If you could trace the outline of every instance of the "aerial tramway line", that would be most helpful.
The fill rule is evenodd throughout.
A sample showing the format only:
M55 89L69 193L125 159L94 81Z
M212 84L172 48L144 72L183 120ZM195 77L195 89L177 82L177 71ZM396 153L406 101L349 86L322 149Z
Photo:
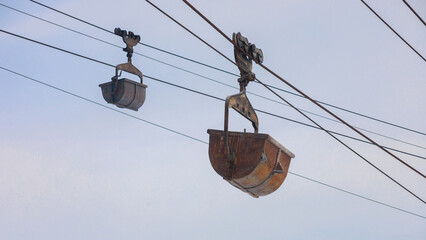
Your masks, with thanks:
M140 105L136 105L130 106L132 102L134 102L136 98L137 92L141 93L145 93L145 89L141 90L136 90L137 88L135 86L140 83L127 79L127 81L119 81L124 79L117 79L121 76L121 72L124 71L139 76L141 84L143 84L142 81L143 76L138 69L138 71L131 71L133 68L131 70L131 58L133 51L133 47L140 41L140 37L130 32L122 31L119 29L111 32L105 29L102 29L109 32L123 37L123 41L125 42L127 47L122 49L128 53L128 62L126 63L117 65L117 66L103 62L99 60L95 59L73 52L60 48L32 39L19 35L0 29L1 32L7 34L23 39L48 47L70 54L111 67L115 68L116 72L115 76L111 80L113 81L105 83L105 87L106 93L105 99L110 103L114 104L119 107L131 109L137 111L143 103L145 98L143 96L143 101L138 101ZM236 186L244 191L250 190L250 194L255 196L261 196L266 195L276 190L282 183L285 178L287 173L293 174L293 175L328 187L351 195L395 209L404 212L423 218L425 218L424 216L401 209L402 208L395 207L358 194L318 181L314 179L297 174L293 172L288 171L288 167L284 172L283 168L283 164L279 156L275 162L274 169L271 171L266 179L255 175L256 174L250 175L256 180L261 179L260 184L252 186L244 186L240 184L240 186ZM105 105L98 103L97 102L68 91L27 76L13 70L0 66L2 70L9 72L27 79L46 86L70 95L81 99L91 103L114 111L136 119L164 129L189 138L193 140L207 144L209 143L174 130L168 128L145 120ZM258 51L246 41L246 39L240 36L236 38L234 35L233 39L242 38L237 41L231 40L234 45L241 51L241 55L249 58L261 65L263 58L262 52L258 49ZM210 97L223 101L225 100L217 97L194 90L187 88L174 84L155 78L148 76L144 76L147 78L177 87ZM281 176L280 181L275 181L279 184L271 185L272 187L268 188L264 187L270 180L273 176ZM227 174L224 174L224 178L227 180L231 180L238 179L232 174L234 173L228 170ZM130 96L131 101L129 101L129 104L117 103L121 98L126 99L122 96ZM229 96L229 104L225 110L225 114L229 114L229 106L233 107L234 109L238 111L238 104L236 109L232 106L231 102L233 96ZM106 42L104 41L84 34L62 26L48 21L44 20L52 24L60 26L67 29L84 35L95 39L99 41ZM121 82L126 82L128 86L131 86L131 88L122 88L122 91L118 90L118 87L121 83L124 86ZM286 153L291 157L289 152L286 152L284 147L275 142L270 141ZM271 162L266 154L262 154L262 160L265 162ZM255 134L261 135L257 133L258 126L258 122L254 125L255 129ZM244 72L242 72L240 76L241 76L240 80L244 79ZM255 169L260 169L261 164L257 164ZM228 169L231 161L226 162L227 159L225 159L225 164L228 163ZM234 167L237 162L237 158L234 158ZM230 157L235 157L230 150ZM97 26L81 20L79 20L84 22L93 26ZM223 137L228 136L231 134L226 135L224 130ZM264 191L266 188L266 191L260 192L260 186ZM258 188L256 190L257 195L252 193L255 192L254 188ZM11 8L13 10L23 13L21 11ZM118 45L110 44L120 48L122 48ZM123 65L130 65L125 69ZM1 4L0 5L10 8L11 7ZM270 87L262 83L260 83L266 87ZM408 191L405 187L399 184L403 188ZM128 44L128 40L131 47L127 46ZM130 68L130 72L125 70ZM136 43L131 43L132 41L136 41ZM240 93L236 95L241 95L242 89ZM245 107L240 109L244 111ZM260 110L256 110L264 113L266 113ZM249 113L255 113L256 112L252 111ZM217 130L208 130L211 131L219 131ZM244 49L248 46L248 50ZM235 54L240 53L234 51ZM276 95L282 99L277 93ZM268 151L266 148L262 150ZM412 194L417 197L416 195L409 191ZM64 15L66 13L60 12ZM142 54L136 53L140 56ZM117 72L121 71L119 75ZM324 131L328 132L327 130L323 129ZM237 66L237 63L233 63ZM250 67L250 73L251 71L251 65ZM246 143L245 146L249 146ZM186 27L185 29L189 31ZM132 66L136 69L138 68ZM244 116L246 114L241 114ZM414 130L406 129L412 131ZM236 149L239 151L241 149ZM227 125L224 126L227 128ZM131 41L128 39L132 39ZM243 180L247 180L247 178ZM236 185L236 183L232 184ZM208 46L212 47L211 45ZM122 65L121 67L118 66Z

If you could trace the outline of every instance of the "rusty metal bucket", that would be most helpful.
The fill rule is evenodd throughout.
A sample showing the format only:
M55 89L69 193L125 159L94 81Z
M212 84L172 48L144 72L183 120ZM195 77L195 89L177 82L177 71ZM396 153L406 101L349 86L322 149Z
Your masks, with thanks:
M116 66L116 73L110 82L107 82L99 85L102 91L102 95L106 102L111 103L121 108L125 108L130 109L136 111L142 106L145 100L146 96L146 91L147 85L143 84L143 76L141 72L129 62L122 64ZM137 75L140 79L140 83L125 78L119 79L117 78L119 77L118 72L119 70L128 72Z
M257 116L248 100L244 89L241 93L228 97L225 103L225 131L208 129L209 137L209 156L211 164L215 171L232 185L254 197L265 196L275 191L280 187L287 175L291 159L296 156L267 134L259 134ZM232 132L228 131L228 117L229 107L231 107L251 121L256 133L236 132Z

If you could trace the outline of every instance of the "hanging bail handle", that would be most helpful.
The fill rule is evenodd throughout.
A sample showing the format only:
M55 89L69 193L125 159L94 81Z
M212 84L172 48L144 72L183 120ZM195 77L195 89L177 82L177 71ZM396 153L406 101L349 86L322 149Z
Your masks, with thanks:
M234 95L228 96L225 102L225 108L224 131L224 142L225 152L226 158L229 163L228 175L224 178L228 180L232 179L233 172L234 172L237 160L235 156L235 153L231 152L229 145L228 129L229 117L229 108L233 108L235 110L247 119L252 122L252 125L255 133L258 133L258 118L253 108L248 99L244 89L244 91Z
M258 118L254 109L248 99L245 90L237 94L233 95L227 97L225 103L225 110L224 129L226 136L228 132L229 112L229 108L233 108L235 110L251 122L255 133L258 133Z
M143 76L142 72L133 65L132 64L131 62L127 62L127 63L120 64L115 67L115 77L118 78L118 72L120 71L124 71L133 74L137 75L140 79L140 83L143 83Z

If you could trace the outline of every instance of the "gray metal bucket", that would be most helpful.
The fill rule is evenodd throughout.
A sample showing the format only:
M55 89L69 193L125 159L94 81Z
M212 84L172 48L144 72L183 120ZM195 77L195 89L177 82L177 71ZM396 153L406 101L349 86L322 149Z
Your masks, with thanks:
M146 91L147 85L141 83L135 82L125 78L123 78L116 81L112 81L104 83L99 85L101 88L103 96L106 102L111 103L121 108L125 108L130 109L136 111L142 106L145 100L146 95Z

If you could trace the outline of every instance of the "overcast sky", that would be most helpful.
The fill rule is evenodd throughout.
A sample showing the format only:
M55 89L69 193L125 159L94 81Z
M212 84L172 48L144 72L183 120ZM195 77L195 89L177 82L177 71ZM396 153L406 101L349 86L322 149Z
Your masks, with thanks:
M77 98L0 69L2 89L0 99L0 239L426 239L426 220L289 174L281 187L270 195L255 199L233 187L216 174L210 164L207 145ZM404 43L358 0L279 0L251 1L235 0L197 1L193 4L229 36L239 31L264 52L264 64L313 98L426 133L426 63ZM289 166L292 172L426 217L426 206L376 170L325 133L302 125L258 113L260 132L269 134L296 155ZM141 42L207 63L236 74L239 70L144 1L41 0L41 2L112 31L116 26L141 35ZM113 68L90 61L11 36L0 33L0 66L95 101L104 104L99 84L109 81L114 74ZM118 109L126 113L208 142L207 129L223 129L224 109L223 102L144 78L144 83L148 85L146 101L138 112ZM0 6L0 29L18 34L115 65L126 62L126 54L121 49L69 31ZM353 125L373 132L363 132L381 144L426 157L426 137L331 108L334 112ZM426 53L426 28L401 0L369 0L368 4L425 57ZM135 54L132 61L144 74L223 98L238 92L234 89ZM347 138L341 139L350 146L422 198L426 199L425 180L379 149ZM234 48L181 1L162 0L153 2L232 59ZM123 47L121 38L24 0L0 0L1 3ZM138 44L134 51L194 72L215 80L238 87L237 77L204 67ZM248 94L253 107L306 123L310 122L287 106ZM283 92L278 93L301 109L325 116L324 112L305 100ZM326 128L355 137L359 137L341 124L313 115L308 115ZM252 69L258 78L269 84L291 91L288 87L257 65ZM233 111L230 116L230 129L236 131L251 130L250 123ZM426 160L400 153L394 154L426 174ZM280 101L258 84L250 83L247 91ZM412 7L426 20L426 0L408 0ZM136 76L124 75L136 81Z

